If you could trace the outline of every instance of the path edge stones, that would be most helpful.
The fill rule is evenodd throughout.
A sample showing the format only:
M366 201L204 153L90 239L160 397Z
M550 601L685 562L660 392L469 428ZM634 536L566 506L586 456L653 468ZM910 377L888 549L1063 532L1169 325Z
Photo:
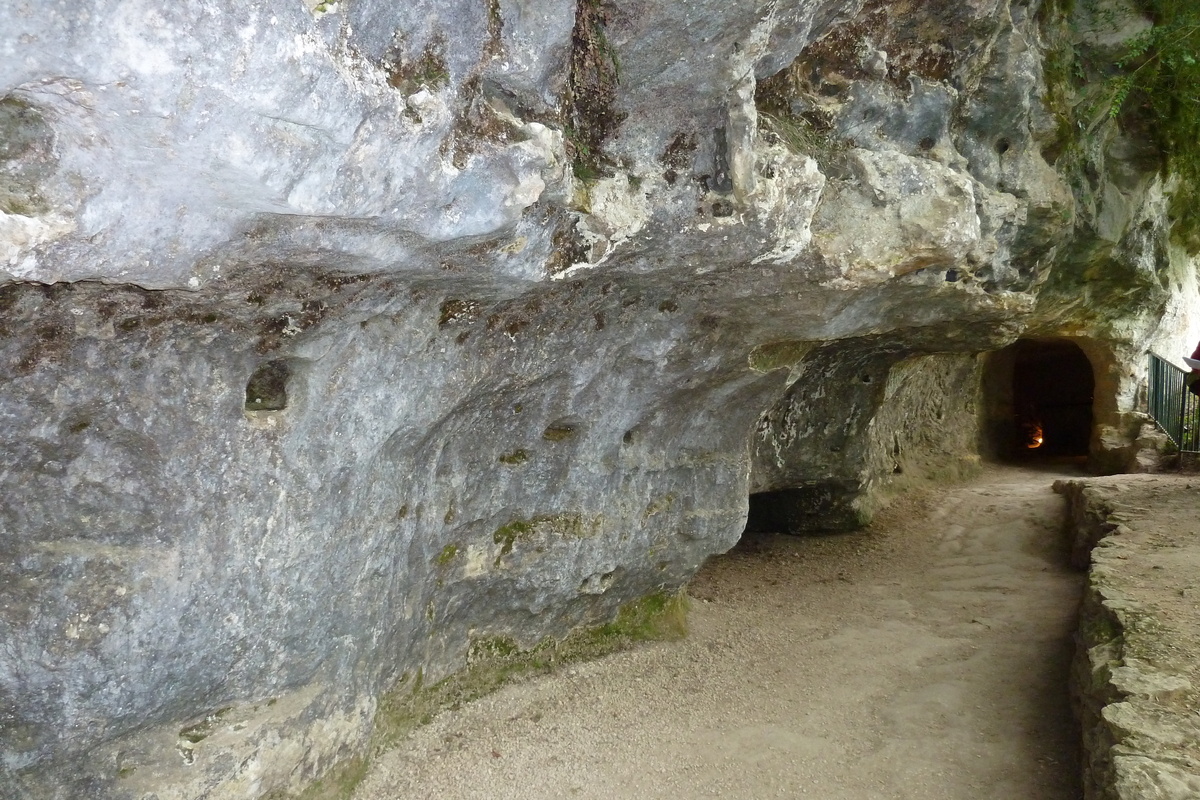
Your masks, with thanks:
M1147 509L1133 506L1123 488L1131 479L1110 478L1093 480L1058 480L1053 488L1068 501L1067 530L1073 541L1072 562L1088 571L1080 612L1070 689L1073 707L1082 729L1082 773L1085 800L1183 800L1200 796L1200 710L1196 704L1197 688L1188 674L1200 660L1195 642L1174 636L1176 620L1153 599L1174 591L1183 597L1198 576L1167 566L1148 564L1162 547L1191 549L1200 559L1200 541L1187 532L1175 531L1172 542L1149 541L1138 525ZM1136 576L1141 569L1155 569L1152 585Z

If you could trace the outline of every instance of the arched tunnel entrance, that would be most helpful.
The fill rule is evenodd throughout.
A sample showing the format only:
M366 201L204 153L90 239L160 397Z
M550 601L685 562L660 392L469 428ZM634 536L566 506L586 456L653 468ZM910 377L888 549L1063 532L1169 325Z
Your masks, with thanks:
M1039 759L1049 752L1056 771L1038 774L1028 789L1012 788L1011 796L1077 797L1078 738L1066 688L1079 583L1057 536L1046 534L1061 527L1062 500L1045 492L1046 477L1035 469L984 470L980 482L955 487L958 477L979 474L980 421L1002 409L1006 451L1016 446L1017 406L1032 406L1052 447L1086 454L1092 427L1093 373L1089 359L1073 342L1023 342L1000 352L898 356L834 345L809 354L803 373L761 418L752 438L747 529L730 552L709 559L693 579L688 593L717 613L743 603L760 616L731 617L731 630L768 630L796 646L785 673L806 676L788 685L811 685L814 675L830 675L829 664L844 666L833 682L816 690L812 704L839 721L859 718L851 704L862 694L867 729L878 730L880 708L897 708L898 730L910 730L915 713L972 719L965 731L998 725L985 741L1008 741ZM918 642L926 634L935 643L950 623L980 654L990 647L998 655L968 662ZM873 516L868 533L847 533L863 523L882 484L891 493L886 510ZM996 574L1019 580L1022 590L996 604ZM835 785L846 787L865 766L853 758ZM756 659L778 650L764 637L753 639ZM959 760L963 738L937 736ZM979 690L947 693L937 681ZM913 652L892 663L879 654ZM896 676L916 663L907 680L896 682ZM971 796L967 786L946 796ZM792 613L801 627L788 628ZM982 709L979 697L995 704Z
M747 531L804 533L857 530L880 508L881 486L894 493L908 486L950 481L978 470L979 460L1088 459L1095 438L1097 373L1094 364L1103 363L1104 353L1090 341L1048 337L1022 339L1006 348L980 356L971 353L904 356L877 346L834 343L809 353L803 374L761 418L752 441Z
M984 452L998 459L1024 459L1044 457L1088 457L1094 422L1095 375L1091 361L1077 343L1066 339L1022 339L1009 347L992 354L986 362L983 383L985 417Z
M978 470L978 451L980 363L976 354L906 353L883 340L834 342L807 355L803 373L762 416L752 439L747 532L829 533L861 529L886 502L884 491L894 493L930 482L949 482Z

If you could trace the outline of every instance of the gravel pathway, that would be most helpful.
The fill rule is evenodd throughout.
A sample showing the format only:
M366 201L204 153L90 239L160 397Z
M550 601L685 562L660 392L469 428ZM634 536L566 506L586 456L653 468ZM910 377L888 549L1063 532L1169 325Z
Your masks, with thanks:
M1061 529L1065 501L1049 489L1055 475L992 466L980 479L930 498L897 502L863 533L826 537L746 536L732 553L711 560L692 583L691 635L684 641L647 646L504 689L454 713L444 713L398 748L378 758L354 796L356 800L616 798L820 798L824 800L1075 800L1080 797L1076 725L1069 709L1066 686L1081 575L1069 569Z

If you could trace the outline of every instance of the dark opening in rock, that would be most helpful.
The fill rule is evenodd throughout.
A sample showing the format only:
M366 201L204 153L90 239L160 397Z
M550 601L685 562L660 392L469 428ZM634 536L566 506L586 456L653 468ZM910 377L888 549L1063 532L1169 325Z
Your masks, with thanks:
M1092 425L1092 408L1095 382L1090 362L1077 345L1068 341L1044 342L1018 341L1013 376L1013 398L1017 435L1016 448L1053 455L1087 455Z
M574 438L578 433L581 424L576 420L572 418L564 418L553 422L545 428L542 435L545 440L553 442L562 442Z
M989 448L995 456L1024 458L1046 456L1087 456L1092 432L1095 379L1091 362L1076 343L1064 339L1023 340L993 355L990 360L984 386L990 417Z
M746 532L804 534L842 532L862 528L863 520L853 501L861 495L862 487L857 481L830 479L808 482L803 485L779 490L751 494L749 498L749 511Z
M250 411L269 411L286 409L288 403L287 384L291 374L291 370L286 360L273 360L258 367L249 379L246 388L245 410Z
M729 217L733 215L735 210L733 204L726 200L716 200L712 206L712 213L714 217Z

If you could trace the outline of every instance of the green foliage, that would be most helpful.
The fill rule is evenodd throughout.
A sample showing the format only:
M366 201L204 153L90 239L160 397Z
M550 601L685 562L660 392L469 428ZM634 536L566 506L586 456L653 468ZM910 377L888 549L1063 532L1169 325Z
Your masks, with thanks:
M756 88L755 99L760 128L764 133L775 138L794 154L813 157L824 171L828 171L845 148L845 143L838 139L826 115L814 109L806 113L796 113L792 101L804 95L803 81L799 75L798 68L794 65L760 82Z
M564 136L568 151L572 156L572 170L575 178L586 184L592 184L598 181L603 175L601 157L593 152L586 137L574 128L567 126L564 130Z
M825 172L830 172L845 149L845 143L830 135L829 131L822 132L806 117L772 113L759 111L760 124L765 133L775 136L793 154L812 157Z
M1167 169L1179 178L1179 185L1174 192L1171 209L1180 238L1192 253L1200 250L1200 7L1192 0L1155 0L1154 4L1159 23L1152 29L1142 65L1136 71L1146 74L1141 83L1155 121L1158 141L1167 158Z
M806 155L816 150L820 140L810 124L800 118L760 112L759 118L764 128L771 132L796 154Z
M1146 125L1163 155L1163 171L1178 180L1173 193L1171 209L1176 237L1193 252L1200 251L1200 5L1193 0L1143 0L1143 8L1152 24L1128 40L1120 58L1106 68L1099 83L1091 88L1090 99L1085 106L1083 121L1089 132L1105 119L1118 121L1124 127ZM1123 21L1113 11L1104 12L1094 5L1093 14L1102 22L1118 29Z

